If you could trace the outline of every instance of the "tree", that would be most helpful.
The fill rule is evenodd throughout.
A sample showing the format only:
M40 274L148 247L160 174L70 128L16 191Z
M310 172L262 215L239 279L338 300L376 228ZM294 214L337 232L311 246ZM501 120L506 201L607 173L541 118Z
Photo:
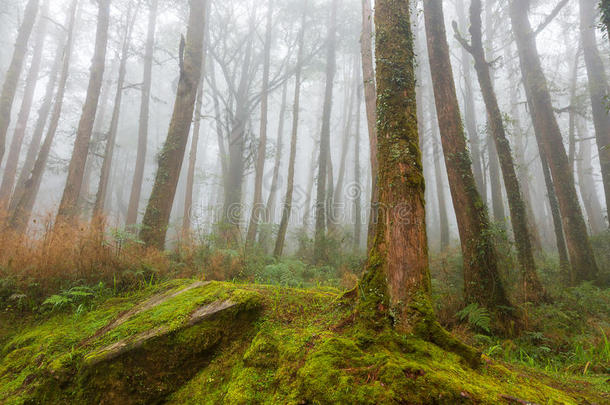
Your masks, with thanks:
M443 347L458 352L472 363L477 363L479 355L453 338L436 323L430 298L430 280L425 217L423 168L419 146L415 90L415 59L409 13L409 1L377 0L375 17L376 31L376 78L378 95L377 108L378 159L379 163L378 180L380 206L374 241L369 254L366 271L360 286L359 314L374 329L391 323L401 333L414 333Z
M146 158L148 135L149 113L150 100L152 77L152 68L154 49L158 0L151 0L147 30L147 34L144 57L143 83L141 93L138 133L138 142L135 166L126 220L126 226L134 225L137 221Z
M610 204L610 116L607 105L610 94L607 77L597 44L595 32L596 24L595 19L595 4L590 0L580 0L580 32L582 47L588 79L588 86L592 109L596 140L599 156L603 183L607 206Z
M301 27L298 36L298 46L295 76L295 83L293 107L293 114L289 160L286 192L283 205L281 218L275 245L274 250L274 256L279 257L282 255L290 216L292 209L296 155L298 135L300 103L301 79L303 64L304 42L308 8L308 1L306 0L303 5Z
M24 11L24 17L18 32L11 61L8 69L5 75L2 91L0 95L0 162L2 161L5 151L6 137L11 118L12 108L17 88L22 71L23 65L27 51L29 39L38 13L39 5L39 0L29 0Z
M605 32L606 30L606 35L609 35L609 40L610 38L610 0L601 0L599 4L599 7L601 12L601 16L602 24L604 24Z
M66 85L69 75L73 43L74 28L77 20L76 12L78 4L78 0L73 0L68 13L66 26L68 27L65 46L63 48L62 52L58 52L58 56L62 61L61 71L54 103L46 135L31 172L31 176L24 183L23 188L16 190L13 199L15 202L15 208L11 212L9 219L9 226L21 233L25 232L40 186L52 145L59 123L61 117Z
M535 36L529 21L529 0L510 0L510 15L514 35L517 45L525 90L541 155L547 160L561 213L565 238L573 275L572 280L577 281L594 280L598 271L592 248L576 193L573 174L570 168L559 126L555 117L547 82L542 67L535 40Z
M195 106L196 93L201 75L203 55L203 46L205 27L201 22L204 17L206 0L190 0L190 10L188 22L186 40L182 36L180 59L180 74L174 108L166 141L158 157L158 167L151 195L144 216L140 238L147 246L163 249L171 211L187 143Z
M30 66L26 80L26 84L16 124L8 154L0 187L0 206L6 208L13 190L20 153L28 122L32 105L34 94L38 80L44 44L47 31L47 17L49 5L47 0L45 0L42 6L41 14L44 17L39 19Z
M487 112L489 130L495 142L508 199L512 225L522 276L523 297L525 301L531 300L537 302L545 297L545 293L536 273L536 269L525 207L513 160L510 144L507 138L502 115L491 78L489 64L486 58L482 39L481 0L472 0L470 7L470 32L471 40L470 44L458 34L458 39L464 48L472 55L476 72ZM457 33L457 25L454 23L454 27Z
M438 121L450 188L458 224L464 264L464 279L465 299L467 303L477 303L494 312L500 312L500 308L510 306L499 276L496 254L490 232L490 223L487 210L476 187L460 114L453 77L444 23L444 19L441 0L425 0L424 5L424 12L428 51Z
M336 66L336 37L338 0L332 0L331 10L326 44L327 48L326 61L325 91L319 154L318 165L318 175L316 187L316 215L314 249L315 260L320 261L324 256L324 242L326 235L328 201L327 200L329 184L328 179L328 168L330 157L330 125L332 110L333 89ZM332 187L332 180L329 185Z
M56 222L66 221L71 223L77 216L77 201L80 194L92 131L98 104L104 74L107 45L110 7L110 0L99 0L95 46L91 67L86 97L77 131L68 171L66 183L60 204Z

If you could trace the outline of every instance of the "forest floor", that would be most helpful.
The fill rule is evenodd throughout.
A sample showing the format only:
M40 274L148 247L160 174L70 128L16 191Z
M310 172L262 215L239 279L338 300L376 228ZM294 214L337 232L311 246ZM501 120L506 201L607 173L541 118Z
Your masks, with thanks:
M354 301L333 288L299 289L243 283L205 282L190 279L170 281L113 297L101 299L88 309L79 307L72 311L53 311L43 315L21 316L5 312L0 319L0 403L97 403L146 404L150 403L237 404L275 403L280 404L370 404L393 403L416 404L610 404L610 380L608 374L585 372L583 376L547 374L539 368L531 368L484 355L479 368L472 368L462 359L414 336L399 335L389 328L376 331L364 329L355 318Z

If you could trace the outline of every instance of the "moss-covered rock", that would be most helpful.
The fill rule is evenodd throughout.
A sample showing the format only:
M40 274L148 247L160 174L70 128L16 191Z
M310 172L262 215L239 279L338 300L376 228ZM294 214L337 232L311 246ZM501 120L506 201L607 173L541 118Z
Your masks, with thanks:
M109 300L91 312L81 315L57 314L41 322L29 322L21 329L8 333L0 354L0 403L91 403L122 404L174 403L211 404L328 404L404 403L437 404L474 403L490 404L510 403L516 399L541 404L603 403L609 399L593 389L573 381L559 382L528 370L517 370L487 359L474 369L463 357L426 341L416 334L407 336L395 333L389 326L368 330L356 319L351 301L335 291L296 290L265 286L198 282L183 280L161 285L129 296Z

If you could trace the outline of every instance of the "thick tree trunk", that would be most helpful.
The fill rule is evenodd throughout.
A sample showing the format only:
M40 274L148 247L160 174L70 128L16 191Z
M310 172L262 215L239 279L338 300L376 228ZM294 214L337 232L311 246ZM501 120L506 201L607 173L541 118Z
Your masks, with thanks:
M31 172L31 176L25 181L22 189L17 189L13 197L15 204L15 208L11 213L9 220L10 227L21 233L26 231L32 211L40 186L47 162L48 158L61 116L66 86L69 74L73 42L73 38L75 23L78 19L76 15L78 0L74 0L69 11L66 24L68 31L66 39L66 43L63 49L62 68L54 103L45 139L41 147Z
M610 94L607 77L597 44L595 30L597 25L595 5L593 0L580 0L580 29L583 52L588 79L588 85L592 108L596 139L600 162L607 209L606 215L608 215L608 205L610 205L610 114L608 110L608 101Z
M39 9L40 0L29 0L24 11L24 17L19 28L11 61L7 71L4 77L4 81L0 98L0 163L4 157L7 133L11 118L12 108L17 88L22 71L25 58L27 53L28 43Z
M34 45L33 52L19 113L9 150L0 187L0 207L5 209L8 205L11 195L13 191L19 158L31 110L34 94L38 80L43 50L47 29L49 1L45 0L42 6L41 13L42 17L39 20Z
M467 303L477 303L495 312L501 312L502 308L510 305L500 279L496 254L490 234L490 224L487 210L477 190L460 116L445 30L441 0L425 0L424 5L425 24L428 44L428 51L442 144L449 179L449 183L458 224L464 263L464 277L465 299Z
M194 125L193 124L192 136L189 154L186 183L182 229L182 237L186 240L190 239L191 235L191 226L193 218L193 197L194 181L199 139L201 127L201 115L203 100L203 74L197 92L195 108Z
M578 182L582 199L587 215L589 224L592 234L596 235L604 231L605 227L604 218L601 206L596 189L595 179L593 175L593 168L591 164L592 158L590 140L585 140L581 137L579 144L579 154L577 162L577 171L579 180Z
M355 89L357 93L356 100L356 112L354 136L354 184L355 188L347 189L346 194L354 199L354 248L357 253L361 247L362 212L361 197L362 193L360 161L360 137L361 115L361 108L363 100L363 93L360 87L361 76L357 72L357 77Z
M362 28L361 43L362 65L365 99L370 151L371 177L371 200L368 225L367 246L371 248L375 232L377 219L377 209L376 207L378 199L377 176L378 167L377 156L377 144L376 123L377 119L376 106L376 92L375 73L373 63L372 36L373 18L370 0L362 0Z
M261 98L261 116L259 140L255 170L255 180L253 204L246 239L246 243L250 245L255 242L259 223L264 213L264 206L262 200L262 190L264 173L266 156L267 138L268 106L270 71L270 57L272 42L273 20L273 12L274 0L268 0L268 4L264 50L263 73L263 80Z
M320 149L318 163L318 174L316 190L316 217L314 247L315 262L320 262L324 257L324 248L326 233L328 200L327 202L328 188L327 178L328 176L328 166L330 154L330 123L332 110L333 88L336 66L336 39L337 17L338 0L332 0L331 12L327 37L326 74L326 80L320 144Z
M144 58L143 62L144 66L143 81L141 93L141 97L138 132L138 142L135 166L126 219L126 225L131 226L135 225L137 221L141 193L144 175L148 138L149 115L152 74L152 68L154 49L158 0L151 0L148 23L148 27Z
M466 44L462 39L463 46L469 50L474 59L476 72L487 112L488 124L498 155L508 199L512 226L519 263L521 268L522 286L522 298L526 301L537 302L545 298L546 294L537 276L525 206L517 176L509 142L507 138L502 115L492 82L489 65L486 59L482 41L481 0L472 0L470 8L470 23L471 45Z
M97 28L94 55L93 56L86 98L78 128L70 162L68 169L68 174L57 217L56 223L64 221L71 222L77 217L77 203L82 184L85 166L90 142L103 79L107 46L110 6L110 0L99 0L99 10L97 20Z
M598 272L597 266L576 192L573 175L571 171L559 127L554 112L547 83L542 68L533 33L528 18L529 0L510 0L510 12L513 29L519 53L524 85L538 143L548 161L561 213L565 234L567 248L571 263L574 281L594 280Z
M308 1L305 0L303 6L301 26L298 38L298 49L295 76L295 83L293 109L293 114L289 160L286 192L283 205L282 213L274 250L274 256L278 257L282 256L290 216L292 209L294 181L297 141L299 122L300 102L301 80L304 48L304 38L306 27L308 8Z
M151 195L144 216L140 238L147 246L163 249L179 176L184 156L194 112L197 89L201 78L205 24L200 23L204 17L206 0L189 0L190 8L186 40L181 46L180 65L180 74L172 118L165 143L158 157L158 167Z
M127 11L123 36L123 41L119 65L119 71L118 76L112 116L109 131L107 135L103 159L93 213L94 217L103 215L105 210L105 203L107 196L116 139L120 117L124 82L125 81L127 62L129 55L131 40L132 29L137 15L137 9L133 16L131 16L131 2Z

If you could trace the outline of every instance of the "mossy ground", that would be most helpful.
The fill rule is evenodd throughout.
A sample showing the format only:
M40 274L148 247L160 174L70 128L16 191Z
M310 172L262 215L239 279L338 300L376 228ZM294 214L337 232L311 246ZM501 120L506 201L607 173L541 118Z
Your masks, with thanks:
M175 280L125 297L110 299L84 315L56 314L39 321L2 320L0 363L0 403L142 403L245 404L268 403L288 404L311 403L315 404L418 403L432 404L479 403L489 404L510 403L516 399L542 404L608 403L603 393L608 384L593 385L587 381L559 381L528 369L518 368L487 359L475 371L460 357L413 336L400 336L388 328L366 329L354 317L354 303L333 289L303 290L256 285L212 282L189 290L141 312L108 331L98 332L127 310L159 293L187 288L194 280ZM91 361L104 348L162 328L162 334L113 358ZM205 305L230 299L234 306L196 324L189 324L193 312Z

